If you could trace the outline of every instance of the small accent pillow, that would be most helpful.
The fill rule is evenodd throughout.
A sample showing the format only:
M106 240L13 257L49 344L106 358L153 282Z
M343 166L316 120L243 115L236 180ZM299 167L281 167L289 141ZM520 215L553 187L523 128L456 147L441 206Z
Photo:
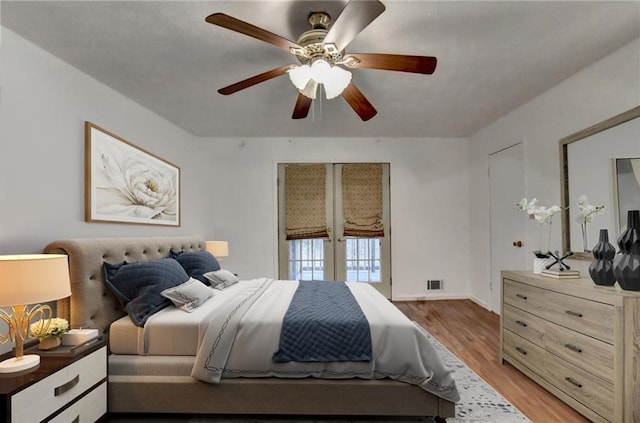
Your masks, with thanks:
M143 327L149 317L160 310L170 305L170 301L161 295L162 290L179 285L189 280L189 276L176 260L169 258L164 258L159 260L112 264L105 262L103 266L105 281L108 286L121 302L124 308L136 326Z
M222 290L238 282L240 280L233 273L229 271L224 269L219 270L205 273L203 276L208 279L212 287L217 289Z
M208 272L220 270L220 265L214 256L210 253L204 250L191 252L176 252L172 249L169 256L178 261L182 266L189 276L194 278L206 284L210 283L203 275Z
M166 289L160 293L162 296L171 300L175 307L179 308L187 312L191 312L205 302L214 295L213 290L198 280L190 277L188 281L178 286Z

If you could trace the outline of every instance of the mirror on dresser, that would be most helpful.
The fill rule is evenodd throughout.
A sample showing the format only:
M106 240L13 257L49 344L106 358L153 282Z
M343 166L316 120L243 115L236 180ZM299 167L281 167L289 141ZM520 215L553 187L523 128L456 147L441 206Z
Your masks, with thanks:
M568 136L560 140L561 192L562 218L562 240L563 252L572 251L576 258L591 260L592 256L591 252L585 252L581 225L575 221L578 214L578 198L584 194L591 205L605 205L605 212L594 216L592 222L587 224L587 251L597 243L600 229L608 229L610 242L618 247L616 241L626 223L626 210L640 208L640 118L640 107L636 107L611 118Z

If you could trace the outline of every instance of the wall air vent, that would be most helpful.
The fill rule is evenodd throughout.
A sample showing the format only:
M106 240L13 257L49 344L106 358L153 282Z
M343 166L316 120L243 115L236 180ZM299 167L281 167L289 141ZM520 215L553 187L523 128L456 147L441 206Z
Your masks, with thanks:
M426 287L427 291L439 290L443 290L443 281L441 280L427 280Z

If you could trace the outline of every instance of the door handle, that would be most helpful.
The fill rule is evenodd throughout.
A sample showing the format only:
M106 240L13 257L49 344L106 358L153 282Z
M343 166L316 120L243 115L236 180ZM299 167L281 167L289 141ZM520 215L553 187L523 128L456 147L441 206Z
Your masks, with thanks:
M517 248L521 248L523 245L522 241L518 240L513 242L513 246Z

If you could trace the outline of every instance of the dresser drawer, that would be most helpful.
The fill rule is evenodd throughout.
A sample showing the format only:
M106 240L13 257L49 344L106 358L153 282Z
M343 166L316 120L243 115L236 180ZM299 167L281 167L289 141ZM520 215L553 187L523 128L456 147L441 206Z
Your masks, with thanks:
M545 290L539 288L505 279L503 286L504 290L503 294L505 303L508 304L535 315L540 316L543 310L545 302Z
M33 422L40 421L63 407L92 386L105 379L107 375L106 362L106 346L63 368L11 397L12 422Z
M616 311L614 306L551 291L547 291L543 316L548 320L576 331L582 333L611 344L614 344L614 332Z
M543 335L544 336L545 321L531 314L509 305L505 303L503 313L503 323L504 327L514 333L515 333L541 347L544 347Z
M507 330L503 330L503 347L504 353L508 355L533 371L540 374L545 365L545 351L541 348L521 337Z
M49 423L93 423L107 413L107 383L106 381L91 391L85 396L48 422Z
M579 402L604 418L611 421L614 415L614 390L613 385L600 379L595 377L591 374L547 352L547 359L544 376L548 381Z
M613 345L603 342L582 334L570 330L547 321L545 328L544 342L546 350L583 369L613 384L614 382L614 349Z

